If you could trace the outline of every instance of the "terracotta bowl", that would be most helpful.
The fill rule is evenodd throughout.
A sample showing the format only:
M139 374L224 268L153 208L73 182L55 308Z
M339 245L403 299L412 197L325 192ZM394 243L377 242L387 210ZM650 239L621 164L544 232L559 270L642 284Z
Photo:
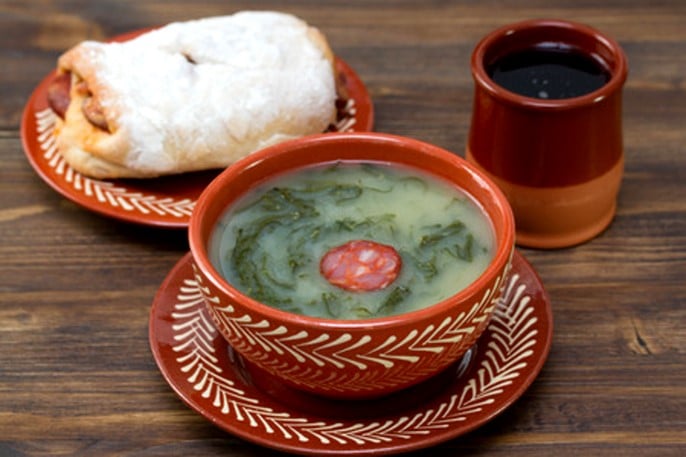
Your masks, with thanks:
M474 167L458 156L435 146L411 139L376 133L339 133L316 135L282 143L253 154L226 169L207 187L196 204L189 226L189 239L196 279L200 285L209 311L218 330L233 348L249 363L290 385L311 393L337 398L366 398L384 395L412 386L435 375L460 359L479 337L491 318L511 262L514 245L514 221L510 206L498 188ZM451 182L473 197L490 219L495 235L494 257L486 269L474 282L443 301L422 309L389 317L357 320L338 320L308 317L283 311L249 298L227 282L213 266L208 255L209 239L218 220L232 203L256 185L284 172L311 165L339 161L374 161L413 167Z

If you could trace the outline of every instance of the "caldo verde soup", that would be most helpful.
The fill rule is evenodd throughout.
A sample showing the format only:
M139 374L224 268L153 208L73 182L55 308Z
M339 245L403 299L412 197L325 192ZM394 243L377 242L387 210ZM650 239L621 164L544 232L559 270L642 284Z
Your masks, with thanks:
M491 226L485 215L466 194L447 183L412 169L377 163L343 163L302 169L272 180L244 196L223 215L211 237L210 250L213 264L229 283L245 294L261 302L290 312L319 317L342 319L372 318L408 312L434 304L454 294L475 280L486 268L492 257L494 240Z

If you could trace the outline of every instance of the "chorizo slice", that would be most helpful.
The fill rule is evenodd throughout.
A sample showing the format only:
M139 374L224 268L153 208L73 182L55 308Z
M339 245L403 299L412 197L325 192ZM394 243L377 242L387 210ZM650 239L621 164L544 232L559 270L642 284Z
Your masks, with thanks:
M66 72L58 75L53 79L48 87L47 94L48 103L50 107L60 118L64 119L68 108L71 102L71 72ZM76 82L75 90L78 94L84 97L81 107L84 116L91 124L105 131L109 131L109 127L101 105L89 90L87 85L84 81Z
M380 290L388 286L397 278L402 266L402 259L396 250L391 246L367 240L353 240L330 250L323 256L320 262L320 271L324 278L330 283L345 290L362 292Z
M94 96L90 95L83 100L82 107L82 112L88 121L95 126L105 131L109 131L109 126L102 107L98 101Z
M51 81L48 87L47 92L48 105L60 118L64 119L68 107L70 103L71 73L68 72L59 74Z

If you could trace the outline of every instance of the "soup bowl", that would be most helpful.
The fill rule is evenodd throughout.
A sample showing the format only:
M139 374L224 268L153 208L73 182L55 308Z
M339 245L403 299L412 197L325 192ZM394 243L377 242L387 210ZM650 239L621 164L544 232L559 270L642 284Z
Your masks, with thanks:
M380 133L326 133L283 142L252 154L228 167L205 189L195 206L189 225L189 240L193 261L194 274L216 328L242 360L263 375L270 375L289 386L313 394L346 399L378 397L413 386L434 376L458 361L475 342L487 326L493 314L510 266L514 245L514 221L511 209L501 191L483 174L459 156L433 145L413 139ZM242 196L276 177L311 166L341 162L362 163L369 162L412 169L457 187L471 199L484 214L492 231L492 258L480 275L465 287L434 303L420 309L390 316L365 319L340 319L312 317L278 309L252 298L225 279L213 262L210 242L220 220Z

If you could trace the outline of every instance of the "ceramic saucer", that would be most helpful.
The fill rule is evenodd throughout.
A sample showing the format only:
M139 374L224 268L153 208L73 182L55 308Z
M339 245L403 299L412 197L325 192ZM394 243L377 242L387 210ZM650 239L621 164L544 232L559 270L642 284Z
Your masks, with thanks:
M172 228L186 228L195 202L204 188L218 174L217 170L205 172L190 173L162 178L137 180L99 180L84 176L72 169L57 150L53 133L57 115L48 107L47 90L55 75L54 70L42 80L31 95L23 111L21 129L22 143L29 162L40 177L57 192L84 208L106 216L125 221L147 225ZM342 97L337 104L338 118L330 130L341 131L370 131L373 125L373 109L370 97L365 86L356 73L343 60L336 58L336 68L341 84ZM150 29L131 32L114 38L111 41L126 41Z
M496 313L488 328L468 354L447 371L418 386L384 398L365 401L339 401L317 397L288 387L250 365L232 350L216 330L205 309L201 293L192 273L192 261L190 253L183 257L171 271L161 286L153 302L150 318L149 337L153 355L166 381L186 404L224 430L251 442L282 451L306 455L354 454L358 456L390 454L423 448L457 437L478 427L498 415L522 395L539 373L547 357L551 345L553 325L549 299L535 270L519 253L515 253L512 271Z

